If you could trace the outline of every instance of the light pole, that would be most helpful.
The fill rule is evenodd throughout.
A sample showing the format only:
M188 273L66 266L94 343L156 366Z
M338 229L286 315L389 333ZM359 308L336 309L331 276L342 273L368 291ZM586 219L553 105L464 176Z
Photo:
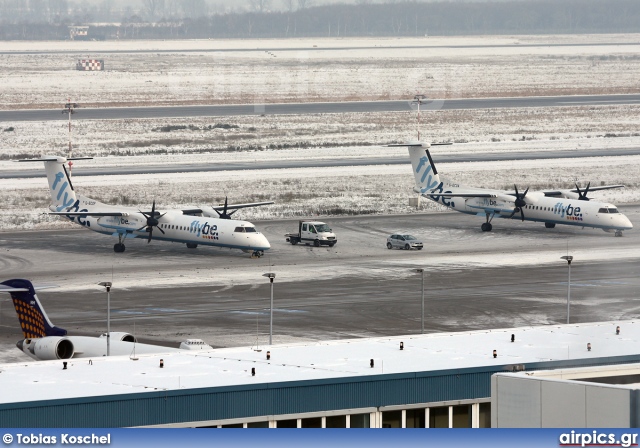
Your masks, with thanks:
M272 345L273 321L273 285L274 279L276 275L275 273L267 273L263 274L264 277L268 277L270 281L270 315L269 336L269 345Z
M570 322L570 298L571 276L571 265L573 258L573 256L567 255L566 256L562 256L561 259L567 260L568 264L568 276L567 309L567 324L571 323Z
M417 117L417 133L418 143L420 140L420 132L419 128L420 124L420 107L421 103L427 99L427 96L423 94L416 94L414 97L414 102L417 103L418 108Z
M421 290L421 334L424 334L424 319L425 303L424 282L424 269L419 267L416 271L416 272L421 274L421 281L422 285Z
M105 287L107 292L107 356L110 356L110 291L112 284L111 282L102 282L98 284Z

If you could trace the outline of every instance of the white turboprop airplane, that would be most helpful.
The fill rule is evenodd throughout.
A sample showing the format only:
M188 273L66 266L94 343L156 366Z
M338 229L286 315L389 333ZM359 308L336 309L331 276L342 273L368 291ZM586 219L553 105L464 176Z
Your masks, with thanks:
M124 241L127 237L151 239L174 242L185 243L188 248L196 248L199 244L213 246L238 249L248 252L252 252L252 256L259 257L271 247L264 235L256 230L255 226L250 222L231 219L231 215L241 208L271 204L274 202L264 202L228 205L226 199L224 206L209 207L210 211L206 209L194 209L159 211L155 209L155 200L150 211L144 211L130 207L115 206L101 203L95 200L76 194L65 166L69 160L82 160L91 158L68 158L53 156L45 156L40 159L19 160L22 162L44 162L52 200L50 207L51 214L65 216L70 220L88 229L104 234L118 236L119 241L114 246L114 251L120 253L125 251ZM161 234L152 234L155 227ZM215 218L213 212L219 216Z
M16 346L27 355L36 360L49 360L79 358L92 358L106 356L108 344L110 356L140 354L166 353L178 350L209 350L213 348L199 339L190 339L182 342L179 349L147 344L138 343L133 335L123 332L110 332L110 337L105 333L98 337L78 336L68 336L67 331L52 324L44 310L36 294L36 290L49 288L53 286L35 286L30 281L22 279L12 279L0 283L0 292L10 293L23 333L24 339L17 342Z
M608 232L615 232L615 236L622 236L622 231L632 229L633 225L625 215L620 213L613 204L593 201L586 196L591 191L625 187L621 185L591 187L589 183L586 188L580 189L576 184L576 189L531 191L527 189L520 193L514 184L514 191L506 191L467 187L446 180L439 175L429 152L429 143L417 143L395 144L391 146L407 146L415 178L416 186L414 190L429 199L463 213L485 216L486 220L481 227L482 231L492 231L491 221L494 217L509 218L540 222L544 222L546 228L554 228L556 224L561 224L602 229Z

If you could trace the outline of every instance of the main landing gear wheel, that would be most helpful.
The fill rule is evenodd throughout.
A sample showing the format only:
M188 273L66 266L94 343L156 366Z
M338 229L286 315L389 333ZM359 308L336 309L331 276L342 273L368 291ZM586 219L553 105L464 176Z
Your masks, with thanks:
M555 228L556 223L550 223L546 222L545 224L545 228Z
M251 256L253 258L259 258L263 256L264 254L264 252L260 250L261 251L254 251Z
M492 224L490 223L483 223L481 226L481 230L484 232L488 232L492 230Z
M125 250L125 245L121 243L116 243L114 246L114 252L117 253L123 253Z
M389 250L393 249L392 248L392 244L388 242L387 245L386 245Z
M194 249L197 248L198 244L196 243L186 243L186 247L190 249Z

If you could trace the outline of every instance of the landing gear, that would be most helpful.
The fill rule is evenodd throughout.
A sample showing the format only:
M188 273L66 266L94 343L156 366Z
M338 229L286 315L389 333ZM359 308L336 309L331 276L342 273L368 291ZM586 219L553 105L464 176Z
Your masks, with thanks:
M622 237L623 235L623 234L622 230L616 230L614 235L616 236L614 237Z
M123 236L123 234L118 234L119 241L118 243L114 245L114 252L117 253L123 253L125 250L125 246L123 243L124 237L126 237L126 235Z
M265 251L259 250L252 252L251 258L259 258L263 256Z
M198 244L196 243L186 243L186 247L190 249L194 249L197 248Z
M486 213L486 222L481 225L481 229L483 232L487 232L492 230L492 226L491 222L492 218L493 220L494 214Z
M555 225L557 224L553 223L545 222L545 228L551 229L549 228L555 228Z

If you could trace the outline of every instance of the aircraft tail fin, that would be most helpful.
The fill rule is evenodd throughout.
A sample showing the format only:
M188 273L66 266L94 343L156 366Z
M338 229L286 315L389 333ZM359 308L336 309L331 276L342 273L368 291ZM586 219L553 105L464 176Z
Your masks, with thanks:
M25 339L41 338L47 336L63 336L67 334L67 330L54 326L50 321L36 295L36 287L29 280L19 279L12 279L0 283L0 292L6 292L10 293L23 333Z
M442 183L428 149L430 145L426 144L416 144L414 145L407 145L415 179L416 187L421 193L425 193L438 187Z
M22 162L35 162L40 161L44 162L47 177L50 189L51 197L51 205L57 211L63 211L74 205L77 200L75 192L65 165L69 160L88 159L86 158L78 158L68 159L63 157L51 156L45 156L40 159L19 160Z

